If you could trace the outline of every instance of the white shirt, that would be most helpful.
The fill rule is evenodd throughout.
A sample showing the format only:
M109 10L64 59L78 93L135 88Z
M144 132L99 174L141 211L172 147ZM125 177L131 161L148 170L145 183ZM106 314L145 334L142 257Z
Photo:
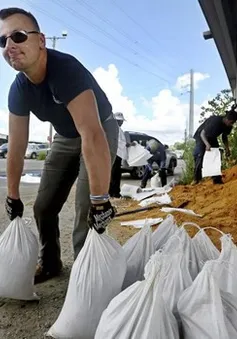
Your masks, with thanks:
M126 144L127 144L125 135L121 128L119 126L118 146L117 153L117 155L120 157L125 160L127 160L128 156L128 153Z

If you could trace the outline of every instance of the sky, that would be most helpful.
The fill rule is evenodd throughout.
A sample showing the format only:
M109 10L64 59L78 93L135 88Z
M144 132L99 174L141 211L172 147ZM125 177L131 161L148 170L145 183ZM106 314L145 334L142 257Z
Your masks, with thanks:
M171 0L167 1L143 0L25 0L1 0L1 8L8 7L21 7L35 15L46 37L61 36L63 31L67 31L67 38L57 40L56 49L74 55L91 71L102 88L106 93L113 107L114 112L122 112L126 119L124 130L141 131L157 137L164 143L171 144L184 138L184 132L188 122L189 106L190 69L194 69L195 128L198 126L200 107L221 90L229 87L225 72L213 40L204 41L202 34L208 27L197 0ZM7 100L9 88L16 74L0 55L0 133L8 133L8 113ZM49 131L49 124L41 122L32 113L30 124L30 140L46 142ZM52 48L52 41L47 38L47 47Z

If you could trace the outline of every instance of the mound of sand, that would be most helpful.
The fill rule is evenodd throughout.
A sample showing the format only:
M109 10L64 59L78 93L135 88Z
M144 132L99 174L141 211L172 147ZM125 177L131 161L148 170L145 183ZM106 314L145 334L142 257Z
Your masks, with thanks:
M172 199L172 207L181 207L186 209L190 209L203 216L202 218L191 216L178 212L173 213L173 214L179 225L183 222L194 222L203 227L214 227L225 233L230 233L233 237L236 244L237 242L237 165L228 170L224 171L223 176L224 185L213 185L212 180L207 180L195 186L186 185L188 186L176 185L170 194ZM161 212L159 206L153 210L124 216L116 219L120 222L121 221L157 217L164 217L167 215ZM111 226L111 233L122 243L128 239L133 234L137 231L130 227L121 227L118 222ZM122 201L116 204L119 211L130 210L139 207L137 202L131 201ZM211 231L209 234L214 242L218 245L220 236L219 233ZM190 227L190 235L193 235L197 231Z

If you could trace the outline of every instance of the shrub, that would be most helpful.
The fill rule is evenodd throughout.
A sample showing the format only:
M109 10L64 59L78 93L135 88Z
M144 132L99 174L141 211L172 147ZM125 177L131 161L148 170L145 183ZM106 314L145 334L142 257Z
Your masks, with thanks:
M37 159L38 160L45 160L47 155L45 151L42 151L38 154Z
M193 151L195 146L195 142L192 140L190 140L186 143L184 151L183 158L185 162L185 167L181 176L179 183L183 185L187 185L191 183L193 181L194 175L194 164Z

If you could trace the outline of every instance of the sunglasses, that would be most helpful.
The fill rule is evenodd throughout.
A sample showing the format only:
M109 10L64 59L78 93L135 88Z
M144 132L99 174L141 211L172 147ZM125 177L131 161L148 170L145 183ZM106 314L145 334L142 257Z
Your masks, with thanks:
M28 35L31 34L38 34L41 32L35 31L26 31L22 30L20 31L15 31L9 35L7 36L0 36L0 48L5 48L7 43L7 39L10 38L13 42L18 44L21 43L25 42L28 38Z

